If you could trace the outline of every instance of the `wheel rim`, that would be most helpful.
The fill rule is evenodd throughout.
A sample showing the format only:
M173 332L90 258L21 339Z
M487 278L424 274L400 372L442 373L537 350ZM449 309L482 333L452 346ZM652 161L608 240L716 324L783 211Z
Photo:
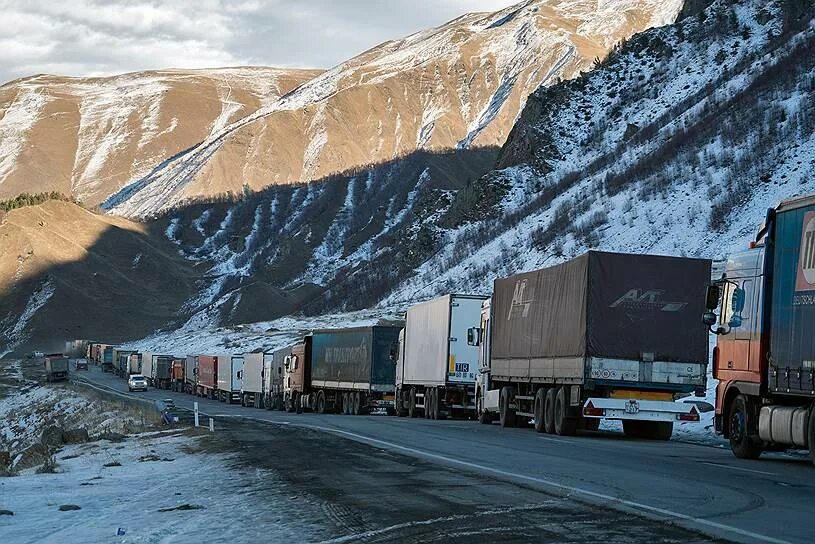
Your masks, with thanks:
M744 439L745 433L745 427L744 414L739 410L735 410L731 418L730 436L733 441L739 443Z

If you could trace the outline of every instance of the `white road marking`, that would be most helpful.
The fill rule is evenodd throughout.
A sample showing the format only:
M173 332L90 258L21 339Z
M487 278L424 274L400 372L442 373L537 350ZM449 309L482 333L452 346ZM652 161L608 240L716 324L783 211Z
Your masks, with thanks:
M778 476L775 473L733 466L711 462L701 461L704 464L710 465L718 468L759 474L773 476Z
M556 438L549 436L539 436L539 439L555 442L560 443L572 445L575 443L572 441Z

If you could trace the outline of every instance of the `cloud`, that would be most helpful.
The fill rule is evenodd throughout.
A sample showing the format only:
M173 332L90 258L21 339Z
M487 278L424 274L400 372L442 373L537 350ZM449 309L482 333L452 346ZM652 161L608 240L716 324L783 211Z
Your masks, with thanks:
M39 72L79 76L104 75L156 68L193 68L253 64L276 66L329 67L386 40L395 39L421 29L438 25L470 11L493 11L513 4L512 0L178 0L171 2L152 0L119 0L107 2L96 0L29 0L25 2L0 0L0 49L3 53L0 65L0 83Z

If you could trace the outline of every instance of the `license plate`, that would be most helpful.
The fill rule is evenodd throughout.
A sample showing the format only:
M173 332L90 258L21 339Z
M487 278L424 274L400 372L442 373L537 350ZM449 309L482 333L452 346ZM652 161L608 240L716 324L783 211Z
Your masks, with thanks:
M626 403L625 408L625 412L629 414L637 414L640 410L639 402L635 400L631 400Z

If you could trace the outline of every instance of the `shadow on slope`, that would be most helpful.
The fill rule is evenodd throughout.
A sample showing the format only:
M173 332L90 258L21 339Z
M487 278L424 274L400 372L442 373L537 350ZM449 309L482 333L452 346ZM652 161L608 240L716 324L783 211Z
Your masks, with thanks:
M0 354L9 350L15 355L34 348L62 351L65 339L84 338L117 342L147 334L157 328L176 325L179 309L194 292L197 273L193 264L185 260L165 238L148 227L120 219L96 215L71 203L51 201L41 205L15 210L7 215L0 226L0 316Z

